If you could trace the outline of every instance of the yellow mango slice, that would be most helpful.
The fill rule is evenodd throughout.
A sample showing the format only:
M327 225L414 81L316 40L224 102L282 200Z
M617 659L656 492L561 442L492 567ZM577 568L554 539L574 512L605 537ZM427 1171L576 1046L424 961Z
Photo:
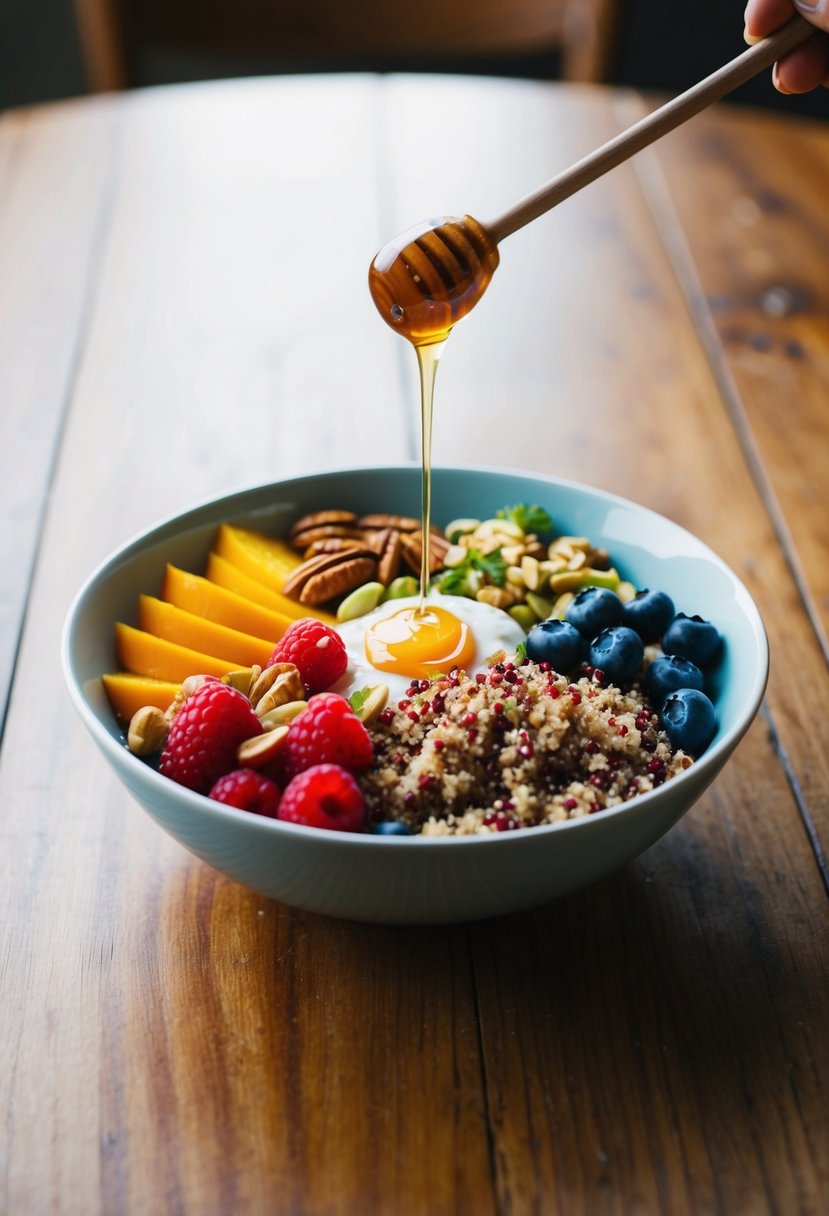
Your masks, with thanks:
M181 646L120 622L115 625L116 652L120 665L129 672L166 681L181 682L190 675L205 674L220 677L237 668L239 664L218 658Z
M302 561L301 556L286 541L229 524L222 524L219 528L214 546L215 552L252 577L277 592L281 591L289 575Z
M135 713L144 706L154 706L165 712L181 688L179 683L166 681L121 672L102 675L102 682L113 711L121 724L127 726Z
M329 624L335 624L335 616L320 609L308 607L260 583L214 551L209 556L207 570L207 578L274 611L281 612L295 619L310 616L320 619Z
M161 594L163 600L183 610L229 628L261 638L280 639L294 618L280 612L276 612L201 576L189 573L169 564L165 571Z
M138 605L138 625L141 630L193 650L235 663L239 667L248 667L257 664L264 667L267 663L277 639L268 640L216 624L149 595L140 595Z

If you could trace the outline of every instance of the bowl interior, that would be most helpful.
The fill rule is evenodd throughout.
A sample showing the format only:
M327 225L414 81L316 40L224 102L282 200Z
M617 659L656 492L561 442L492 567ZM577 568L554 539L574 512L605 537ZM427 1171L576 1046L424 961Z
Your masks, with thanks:
M624 500L567 481L495 470L438 468L433 471L433 519L440 525L463 516L485 518L504 506L524 501L548 509L557 532L581 535L607 547L621 575L640 587L655 587L670 593L678 611L697 613L713 621L725 638L724 656L712 680L720 726L709 753L741 723L748 706L760 701L767 671L766 641L760 617L746 589L724 563L694 536L663 517ZM298 514L329 506L364 512L383 510L419 515L421 486L419 465L328 473L254 488L203 505L166 522L122 548L90 577L74 604L68 621L66 655L68 674L97 723L114 739L120 735L98 681L102 672L114 670L113 625L117 619L133 624L139 593L156 594L167 562L201 573L218 524L227 520L274 533L282 532Z

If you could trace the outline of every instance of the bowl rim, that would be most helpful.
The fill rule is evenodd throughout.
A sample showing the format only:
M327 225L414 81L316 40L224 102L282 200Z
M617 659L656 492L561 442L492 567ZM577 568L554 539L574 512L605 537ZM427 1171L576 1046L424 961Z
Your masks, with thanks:
M96 743L117 767L126 759L142 767L144 779L199 814L211 814L227 822L245 825L252 830L297 835L338 848L465 848L511 842L514 848L524 841L564 831L585 831L591 824L641 813L667 790L676 791L689 780L712 780L752 723L765 694L769 671L769 650L767 634L759 610L744 583L719 555L695 534L661 513L613 492L576 480L510 466L433 464L432 477L460 472L484 476L518 476L548 487L560 487L598 498L609 505L625 508L667 524L692 542L740 591L742 605L750 620L760 660L740 718L690 767L661 786L623 802L588 815L515 831L463 836L384 836L310 827L237 810L173 782L133 755L107 730L87 700L74 664L73 649L80 613L99 582L113 570L147 548L197 524L197 517L226 503L230 516L235 503L282 487L326 480L333 476L365 473L390 476L422 469L419 461L335 466L305 474L243 486L222 495L208 497L183 510L171 514L126 540L93 568L70 601L61 635L61 664L70 699Z

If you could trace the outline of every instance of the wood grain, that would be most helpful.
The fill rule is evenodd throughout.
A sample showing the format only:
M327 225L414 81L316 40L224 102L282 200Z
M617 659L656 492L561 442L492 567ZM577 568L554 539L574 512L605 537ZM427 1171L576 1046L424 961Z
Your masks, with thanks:
M106 226L116 114L104 104L79 114L72 106L54 107L47 122L39 121L36 112L9 113L0 118L0 244L4 268L0 281L0 515L3 520L3 561L0 570L0 724L3 718L52 467L69 398L97 274L97 234ZM69 227L74 239L65 239Z
M819 487L825 286L821 172L804 169L796 200L784 190L796 163L822 166L826 136L806 124L717 112L641 166L624 165L509 243L487 297L450 339L438 375L434 460L522 467L582 479L646 503L702 535L742 576L761 607L773 650L772 676L763 712L709 793L658 846L602 884L529 914L461 928L404 930L341 924L270 903L220 877L162 834L107 774L60 689L55 663L62 621L75 588L107 551L166 514L238 486L339 464L415 457L415 356L376 319L364 282L370 256L390 236L426 214L490 214L536 181L542 154L551 172L618 131L641 100L614 92L489 82L356 78L268 81L133 94L100 107L51 108L0 123L0 172L13 187L0 212L0 258L18 268L20 309L0 279L0 378L14 387L12 422L0 415L28 507L7 576L26 608L0 761L0 1110L0 1212L75 1214L561 1214L691 1213L819 1216L829 1205L827 1078L826 681L817 631L819 515L802 485ZM770 282L809 290L809 307L766 322L770 345L752 358L734 328L760 323L756 293ZM76 158L88 169L57 220L53 184ZM42 398L51 429L35 443L19 429ZM793 425L779 436L781 392ZM55 357L38 359L44 325ZM35 240L49 262L32 264ZM59 289L43 291L52 265ZM727 212L736 187L744 207Z
M829 286L820 266L829 242L820 196L829 175L829 133L817 122L792 131L785 122L765 120L762 125L763 165L751 151L758 141L759 119L749 111L727 112L715 126L705 119L660 148L676 212L692 251L702 293L709 306L725 367L741 403L756 449L756 466L767 479L762 487L796 577L802 580L804 594L825 653L829 656L829 572L826 561L826 455L829 445L826 402L829 397L829 367L825 344L829 313ZM682 168L689 158L705 169L687 181Z

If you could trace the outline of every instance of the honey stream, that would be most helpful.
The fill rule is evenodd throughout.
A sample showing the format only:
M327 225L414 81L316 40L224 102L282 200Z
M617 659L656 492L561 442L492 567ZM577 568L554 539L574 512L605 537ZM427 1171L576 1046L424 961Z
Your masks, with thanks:
M484 227L470 216L428 220L404 232L379 250L369 269L369 289L382 318L414 346L420 372L422 500L421 522L422 546L419 613L422 613L430 577L431 473L432 428L435 381L438 363L447 338L455 324L472 310L485 291L499 262L498 246Z

